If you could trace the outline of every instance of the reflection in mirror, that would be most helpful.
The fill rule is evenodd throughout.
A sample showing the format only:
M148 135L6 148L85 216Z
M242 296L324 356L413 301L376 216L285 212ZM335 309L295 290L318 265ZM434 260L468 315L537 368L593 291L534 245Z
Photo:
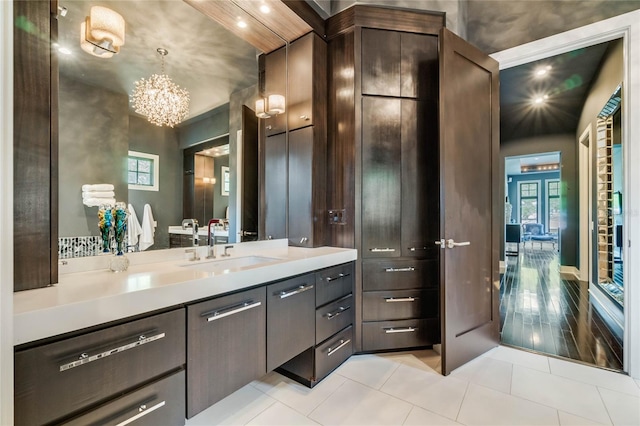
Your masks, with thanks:
M150 250L168 248L170 244L169 227L180 225L187 211L182 201L197 188L186 187L184 153L204 150L207 146L228 145L226 160L214 158L215 174L216 184L214 193L227 201L211 198L211 205L202 211L201 227L214 217L234 221L237 195L235 184L238 178L237 135L243 124L243 106L253 107L258 93L258 50L183 1L62 1L60 5L67 8L67 15L59 18L59 185L59 258L98 255L99 243L97 208L83 205L81 190L83 184L113 184L116 199L126 203L134 210L140 224L144 221L144 206L149 203L156 225ZM162 72L157 48L165 48L169 53L164 59L164 71L174 83L190 93L190 112L186 120L173 128L156 126L132 110L130 99L136 81ZM93 5L106 6L121 15L125 22L125 42L111 58L99 57L82 50L80 44L80 28ZM158 176L150 177L157 185L156 190L128 185L130 175L128 156L129 150L156 157L159 164ZM221 164L231 170L229 196L224 197L219 189ZM140 176L143 184L146 177L143 170ZM130 243L130 251L138 248ZM240 227L230 223L232 230Z
M621 129L621 85L615 91L598 116L597 121L596 183L595 193L596 205L595 217L596 221L597 246L596 250L597 278L596 283L622 308L624 296L623 269L623 225L624 221L623 198L623 151Z

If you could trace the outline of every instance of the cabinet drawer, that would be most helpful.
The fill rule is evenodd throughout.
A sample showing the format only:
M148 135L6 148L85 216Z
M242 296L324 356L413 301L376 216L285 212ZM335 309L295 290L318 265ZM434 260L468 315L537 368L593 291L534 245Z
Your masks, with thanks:
M353 296L350 294L332 303L326 305L316 310L316 344L325 340L335 333L345 328L353 323Z
M19 352L15 356L15 424L41 424L53 421L124 391L143 382L159 376L185 363L185 317L184 308L149 317Z
M399 320L403 319L420 318L434 318L438 316L439 299L437 289L431 290L404 290L363 292L363 321Z
M315 348L316 381L319 381L340 365L352 355L353 351L353 345L352 341L353 335L353 327L350 326L325 342L325 343Z
M188 387L187 398L187 417L191 417L252 381L266 374L266 287L258 288L187 306L187 322L188 332L187 336L188 358L187 383Z
M311 273L267 286L267 372L272 370L314 345L315 341L315 274Z
M439 330L439 323L438 319L420 319L416 320L374 322L366 322L362 324L363 347L363 351L394 349L428 346L438 342Z
M353 263L349 263L325 269L316 273L316 306L320 306L349 294L353 292Z
M120 397L85 414L68 421L65 425L73 426L96 425L110 425L133 424L137 426L158 426L163 425L176 426L185 424L185 400L184 396L185 390L185 371L180 371L170 376L150 384L141 389Z
M436 287L438 286L438 265L437 261L431 260L417 260L410 259L406 260L371 260L363 261L363 291L387 290L414 289Z

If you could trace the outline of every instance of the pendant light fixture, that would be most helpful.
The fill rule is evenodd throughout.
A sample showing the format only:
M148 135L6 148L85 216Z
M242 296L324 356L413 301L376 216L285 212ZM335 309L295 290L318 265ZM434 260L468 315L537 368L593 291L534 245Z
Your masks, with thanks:
M86 52L97 57L104 58L109 58L118 53L125 42L125 22L123 16L108 8L100 6L92 6L90 12L90 16L86 17L84 22L81 23L80 34L80 44L82 49Z
M164 57L168 55L168 51L163 48L158 48L157 51L161 58L162 63L161 74L154 74L148 79L142 78L135 82L135 87L131 96L131 101L136 112L146 117L148 121L159 126L167 125L173 127L183 121L188 114L190 97L188 91L175 84L164 72Z

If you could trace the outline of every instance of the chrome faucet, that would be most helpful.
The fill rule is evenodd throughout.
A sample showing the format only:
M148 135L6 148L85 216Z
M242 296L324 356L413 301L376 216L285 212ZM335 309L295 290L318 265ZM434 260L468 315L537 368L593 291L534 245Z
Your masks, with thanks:
M230 255L232 254L228 253L228 249L230 249L234 247L233 245L228 245L224 246L224 253L220 255L223 257L227 257L232 256Z
M212 234L212 225L214 226L219 223L219 219L211 219L208 224L208 252L207 259L216 259L215 236L215 229Z
M189 228L193 229L192 230L192 242L194 247L197 247L199 245L198 236L198 220L196 219L183 219L182 223L182 227L185 231Z

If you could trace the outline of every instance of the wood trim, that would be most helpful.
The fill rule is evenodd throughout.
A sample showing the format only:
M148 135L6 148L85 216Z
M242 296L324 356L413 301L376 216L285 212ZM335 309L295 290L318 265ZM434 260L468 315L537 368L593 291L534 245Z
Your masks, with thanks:
M446 25L444 12L423 11L379 6L355 5L327 20L326 27L327 38L330 39L338 35L347 31L353 27L369 27L379 29L419 33L423 34L438 35L440 29Z
M310 29L320 36L325 38L325 21L306 1L294 0L281 0L281 3L285 5L311 28ZM279 17L278 21L281 26L283 21L283 20Z
M312 16L304 6L307 6L314 15L316 13L303 1L294 1L295 5L291 6L280 0L265 0L261 1L249 0L232 0L237 6L259 21L267 28L281 38L289 42L293 41L303 35L315 30L304 18L308 15L308 19L312 19ZM261 12L260 7L265 4L272 10L267 14ZM324 33L324 21L316 14L317 18L322 21L320 28Z
M51 207L50 230L50 255L51 259L50 270L50 284L58 283L58 257L59 215L59 176L58 172L59 142L59 120L50 120L51 131L50 144L50 203ZM51 67L50 71L51 79L50 97L51 107L51 117L58 117L59 113L59 68L57 55L51 55ZM58 41L58 0L50 0L51 32L51 39L52 43Z

